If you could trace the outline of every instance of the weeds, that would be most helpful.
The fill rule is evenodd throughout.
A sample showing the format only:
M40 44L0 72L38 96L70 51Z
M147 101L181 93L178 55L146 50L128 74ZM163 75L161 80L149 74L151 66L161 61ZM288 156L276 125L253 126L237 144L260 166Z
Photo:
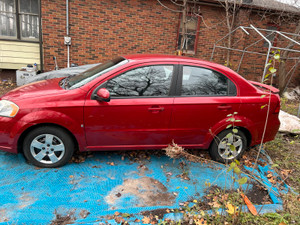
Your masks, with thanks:
M281 110L282 110L292 115L293 115L297 116L300 102L298 101L289 100L285 98L281 98Z
M273 160L276 167L276 169L286 183L293 187L296 192L300 193L300 151L299 153L300 145L300 139L299 135L294 136L285 134L277 134L276 138L272 141L265 144L265 149L270 156Z

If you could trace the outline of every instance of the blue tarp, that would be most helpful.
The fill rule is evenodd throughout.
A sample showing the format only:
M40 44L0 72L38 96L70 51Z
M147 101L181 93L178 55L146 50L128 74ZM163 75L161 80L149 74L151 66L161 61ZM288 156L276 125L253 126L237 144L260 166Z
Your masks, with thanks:
M0 153L0 222L7 224L19 223L24 224L48 224L64 217L75 223L96 224L108 220L110 224L119 224L109 217L116 212L130 214L130 224L142 224L133 222L136 218L143 219L142 212L160 209L178 209L183 202L195 199L200 199L206 195L207 183L223 188L231 188L233 184L231 175L226 172L226 167L220 164L204 163L194 163L183 160L174 160L164 156L158 156L152 155L149 159L135 160L116 152L99 152L82 163L73 163L57 169L41 169L27 164L21 154L17 155L6 153ZM282 209L281 200L271 196L274 203L263 207L263 212L273 211L277 209ZM270 167L260 167L258 173L266 183L267 178L263 178L265 171L269 171ZM165 218L176 218L176 214L167 214Z

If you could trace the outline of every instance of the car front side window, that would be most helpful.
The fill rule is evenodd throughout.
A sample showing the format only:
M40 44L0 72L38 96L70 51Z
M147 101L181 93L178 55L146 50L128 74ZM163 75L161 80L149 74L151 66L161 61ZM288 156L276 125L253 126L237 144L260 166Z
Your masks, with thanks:
M208 69L200 67L188 66L183 66L182 82L181 95L184 96L221 96L236 95L236 88L232 81L222 74L213 70Z
M152 66L146 66L133 69L113 78L107 82L106 87L110 93L111 97L167 97L169 94L173 72L174 69L172 65L154 65Z

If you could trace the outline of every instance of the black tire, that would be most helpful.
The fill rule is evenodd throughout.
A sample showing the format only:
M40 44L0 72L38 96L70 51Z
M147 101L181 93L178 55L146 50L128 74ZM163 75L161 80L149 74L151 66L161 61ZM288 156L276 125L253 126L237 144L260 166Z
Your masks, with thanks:
M53 168L60 167L66 164L71 158L73 154L75 145L72 138L66 131L61 128L46 126L42 127L39 127L29 132L25 138L23 144L23 151L24 155L28 162L36 166L44 168Z
M221 132L215 137L210 147L209 152L212 159L219 162L224 163L230 163L235 160L239 160L242 155L247 148L247 139L243 132L239 130L238 131L237 133L232 133L232 129L228 129ZM236 144L234 145L240 144L236 149L236 151L231 151L229 146L225 144L230 143L232 142ZM230 132L234 135L230 136L230 140L231 138L233 139L229 141L227 136Z

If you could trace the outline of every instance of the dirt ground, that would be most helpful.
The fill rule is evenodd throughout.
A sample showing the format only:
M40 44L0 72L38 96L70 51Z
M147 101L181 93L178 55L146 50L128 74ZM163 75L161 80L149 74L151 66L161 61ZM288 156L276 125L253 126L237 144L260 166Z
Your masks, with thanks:
M130 194L135 196L140 199L136 206L139 207L145 207L161 205L164 206L169 205L173 205L174 203L175 196L168 192L168 189L159 181L153 178L147 177L142 177L138 179L128 179L124 180L124 183L114 188L106 198L106 202L110 204L115 204L118 198L124 195Z
M17 87L16 84L17 83L15 83L11 80L0 80L0 97L4 94L13 89Z

